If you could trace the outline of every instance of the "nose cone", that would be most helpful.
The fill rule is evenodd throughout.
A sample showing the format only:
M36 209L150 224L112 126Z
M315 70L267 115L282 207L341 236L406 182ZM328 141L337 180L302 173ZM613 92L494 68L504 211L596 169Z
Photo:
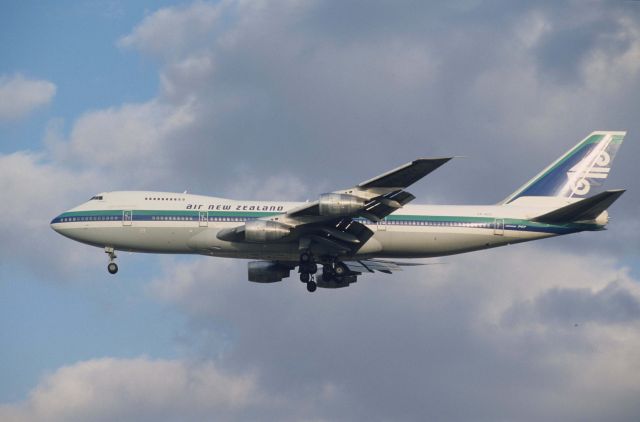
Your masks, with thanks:
M50 222L50 227L55 231L59 233L60 233L60 228L62 220L62 215L60 215L56 217Z

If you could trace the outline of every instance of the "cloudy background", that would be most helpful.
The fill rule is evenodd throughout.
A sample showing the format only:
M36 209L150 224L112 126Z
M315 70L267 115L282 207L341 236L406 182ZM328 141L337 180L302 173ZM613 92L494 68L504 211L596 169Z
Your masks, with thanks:
M637 421L640 416L640 238L637 158L640 154L640 3L628 1L517 2L499 1L227 1L213 2L100 1L3 4L0 16L0 253L0 421L206 420L496 420ZM49 219L100 191L123 189L175 190L237 198L312 199L324 191L343 188L419 156L463 155L412 188L420 203L496 203L592 130L629 130L607 185L630 190L613 206L610 230L442 259L443 264L407 270L399 275L366 277L348 289L309 293L294 278L272 286L247 283L245 263L201 257L169 257L120 254L118 277L107 274L104 252L63 239L48 228Z

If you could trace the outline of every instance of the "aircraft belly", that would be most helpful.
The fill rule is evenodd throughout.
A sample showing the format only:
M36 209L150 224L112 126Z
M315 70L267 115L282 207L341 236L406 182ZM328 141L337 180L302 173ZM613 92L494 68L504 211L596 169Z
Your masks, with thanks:
M496 234L493 229L454 229L447 231L424 230L404 231L389 231L377 232L372 239L377 239L382 246L382 250L376 255L381 257L408 258L443 256L490 248L537 239L549 236L544 234L529 232L519 232Z
M216 237L220 227L183 227L123 226L119 225L105 226L85 226L82 227L59 228L60 233L75 240L98 247L108 246L120 250L157 253L189 253L223 257L293 261L297 261L299 254L298 243L251 243L222 241ZM448 255L489 248L536 239L549 236L549 234L520 231L505 231L500 235L496 235L493 230L460 228L448 230L417 229L410 230L378 230L356 253L356 257L392 257L396 258L429 257Z

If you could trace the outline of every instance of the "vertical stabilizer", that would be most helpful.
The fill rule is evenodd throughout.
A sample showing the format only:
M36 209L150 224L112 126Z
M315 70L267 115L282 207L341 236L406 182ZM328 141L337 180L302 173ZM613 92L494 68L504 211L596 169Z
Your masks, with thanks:
M581 199L593 194L601 192L601 186L608 176L614 158L626 134L624 131L596 131L591 134L512 194L500 203L507 204L521 197L556 197Z

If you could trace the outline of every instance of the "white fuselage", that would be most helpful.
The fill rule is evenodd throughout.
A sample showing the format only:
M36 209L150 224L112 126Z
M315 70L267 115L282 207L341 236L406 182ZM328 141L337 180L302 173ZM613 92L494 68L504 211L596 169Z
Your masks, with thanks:
M217 239L218 230L239 226L252 219L281 214L302 204L294 202L255 201L239 201L220 198L178 193L129 191L105 193L56 217L50 224L54 230L74 240L95 246L135 252L199 254L224 257L290 261L298 261L299 247L298 242L262 243L232 242ZM357 219L375 233L358 251L355 256L364 258L379 257L408 258L431 257L454 254L597 228L592 225L569 224L554 225L532 222L531 218L541 213L545 208L527 206L526 202L521 205L469 206L447 206L407 205L377 223L361 218ZM546 208L556 207L555 203Z

